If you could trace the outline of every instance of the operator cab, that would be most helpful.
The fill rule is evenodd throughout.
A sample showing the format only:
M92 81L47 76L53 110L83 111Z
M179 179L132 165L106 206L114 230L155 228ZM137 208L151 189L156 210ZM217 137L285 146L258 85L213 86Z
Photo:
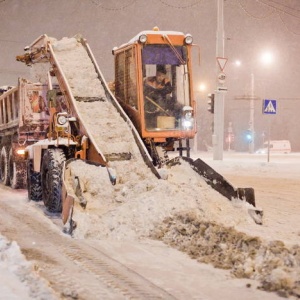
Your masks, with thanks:
M127 43L117 48L112 49L115 57L115 94L116 98L134 124L140 135L144 139L145 143L160 144L165 145L178 140L188 139L193 138L196 132L196 127L194 118L195 112L195 102L193 97L191 63L191 55L192 39L191 35L185 35L181 32L167 31L159 31L156 27L151 31L143 31L136 36Z

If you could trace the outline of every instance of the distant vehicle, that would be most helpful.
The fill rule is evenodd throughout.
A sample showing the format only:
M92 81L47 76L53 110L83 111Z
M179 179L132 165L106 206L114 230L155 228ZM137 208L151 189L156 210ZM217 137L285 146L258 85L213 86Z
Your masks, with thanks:
M269 145L270 153L280 153L287 154L291 152L291 145L289 140L271 140ZM256 153L261 154L267 154L268 152L268 142L266 142L263 144L263 148L258 149L256 152Z

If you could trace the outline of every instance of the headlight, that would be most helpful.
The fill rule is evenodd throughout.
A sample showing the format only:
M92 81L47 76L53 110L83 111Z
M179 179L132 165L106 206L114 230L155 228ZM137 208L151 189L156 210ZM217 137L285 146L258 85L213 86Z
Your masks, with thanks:
M183 124L182 124L185 129L191 129L193 126L193 119L189 120L183 120Z
M60 115L57 117L57 121L58 125L61 125L62 126L66 124L68 120L66 116L64 115Z
M192 44L193 40L192 36L189 34L188 33L185 37L185 43L188 44Z
M183 108L183 112L182 125L184 129L191 129L193 127L194 123L193 112L193 108L190 106L184 106Z
M139 42L141 43L145 43L147 40L147 35L143 34L139 36Z
M25 149L19 149L15 152L19 155L24 155L25 153Z
M185 119L188 120L192 118L193 116L191 111L187 111L185 115Z

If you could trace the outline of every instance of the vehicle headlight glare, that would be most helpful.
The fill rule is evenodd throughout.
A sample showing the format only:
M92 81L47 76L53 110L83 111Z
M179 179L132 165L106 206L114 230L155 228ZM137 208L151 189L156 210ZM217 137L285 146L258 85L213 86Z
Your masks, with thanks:
M182 122L183 127L186 129L191 129L193 126L194 120L191 113L187 113L184 118Z
M139 36L139 42L141 43L145 43L147 40L147 35L143 34Z
M25 149L19 149L16 151L18 155L25 155Z
M61 126L66 124L67 122L68 121L66 116L64 115L60 115L59 117L58 115L57 122L60 126L61 124Z
M194 125L193 108L190 106L184 106L183 108L182 125L184 129L192 129L192 128Z
M187 129L188 129L192 128L193 124L192 120L184 120L183 123L183 127Z
M185 114L185 119L188 120L192 118L192 112L190 111Z
M193 40L193 37L189 34L188 33L185 37L185 43L188 44L192 44Z

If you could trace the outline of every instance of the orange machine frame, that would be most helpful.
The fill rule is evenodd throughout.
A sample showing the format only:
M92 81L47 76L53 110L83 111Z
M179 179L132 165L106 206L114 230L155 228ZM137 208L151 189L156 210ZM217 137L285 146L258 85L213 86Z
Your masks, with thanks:
M124 52L129 49L132 49L135 53L135 61L136 71L138 105L137 110L134 110L121 99L116 98L134 123L139 133L143 139L152 139L156 142L165 142L167 138L172 138L176 140L194 138L196 131L196 121L194 124L193 128L189 130L172 130L146 131L145 120L143 86L142 61L141 52L144 45L155 44L167 45L171 43L172 46L186 46L187 50L187 67L189 75L189 85L190 105L193 109L193 115L196 116L196 102L193 93L193 86L191 62L191 49L192 45L187 45L185 42L185 34L178 32L156 31L145 31L138 35L129 42L113 50L114 55ZM143 45L138 38L143 34L147 35L147 40Z

